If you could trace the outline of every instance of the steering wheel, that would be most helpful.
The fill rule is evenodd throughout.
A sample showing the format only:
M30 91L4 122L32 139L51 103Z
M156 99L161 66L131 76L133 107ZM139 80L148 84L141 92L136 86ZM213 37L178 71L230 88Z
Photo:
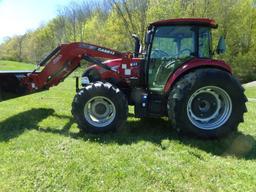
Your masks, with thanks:
M152 54L154 53L158 54L159 57L161 53L161 58L165 57L166 59L163 61L162 62L158 68L155 75L154 82L158 84L159 83L161 82L162 78L164 78L165 75L162 75L166 72L170 72L174 66L177 60L178 58L179 60L179 56L186 52L188 52L188 55L185 56L190 56L192 52L189 48L181 49L179 53L175 55L170 57L171 56L164 51L158 49L154 50L152 50Z
M192 51L188 48L187 48L180 50L181 51L177 54L179 55L181 55L185 52L188 52L189 54L187 55L191 55Z
M158 49L154 49L153 51L152 49L151 56L153 58L158 58L167 57L170 55L168 53L162 50Z
M156 83L161 82L161 79L164 78L164 74L165 72L169 72L172 71L175 64L178 59L179 61L179 57L182 53L186 52L189 52L188 56L191 55L192 51L190 49L186 48L182 50L180 50L179 54L176 54L178 55L172 57L171 59L170 56L168 60L162 61L162 62L158 68L155 76L154 81ZM175 58L176 56L176 60Z

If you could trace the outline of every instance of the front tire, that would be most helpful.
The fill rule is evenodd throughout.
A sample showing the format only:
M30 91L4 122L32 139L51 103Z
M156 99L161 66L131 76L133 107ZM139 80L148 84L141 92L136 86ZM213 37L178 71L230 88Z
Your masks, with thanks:
M127 100L125 96L121 91L121 90L115 87L109 83L97 82L92 84L88 85L77 93L73 101L72 108L72 113L76 122L77 122L79 129L88 133L101 133L105 132L114 131L119 127L126 121L128 113L128 105Z
M243 114L247 111L245 104L247 100L244 94L244 90L241 85L230 73L217 69L199 69L185 75L176 83L170 93L168 101L168 114L173 123L173 126L178 130L184 133L204 138L218 138L223 137L236 130L240 122L243 122Z

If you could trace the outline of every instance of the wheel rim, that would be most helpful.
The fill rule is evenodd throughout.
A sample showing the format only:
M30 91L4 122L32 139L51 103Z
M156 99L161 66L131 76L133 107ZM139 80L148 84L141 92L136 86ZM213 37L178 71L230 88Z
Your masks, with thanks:
M92 126L98 127L100 128L105 127L111 124L115 118L116 114L116 110L115 106L111 100L105 97L101 96L96 96L98 97L94 97L88 101L85 105L84 110L84 114L85 118L89 124L94 125Z
M216 129L220 127L224 124L226 123L230 116L232 111L232 102L230 97L227 93L226 91L225 91L219 87L213 86L207 86L197 90L197 91L193 93L189 99L187 107L187 113L188 117L192 124L201 129L207 130L211 130Z

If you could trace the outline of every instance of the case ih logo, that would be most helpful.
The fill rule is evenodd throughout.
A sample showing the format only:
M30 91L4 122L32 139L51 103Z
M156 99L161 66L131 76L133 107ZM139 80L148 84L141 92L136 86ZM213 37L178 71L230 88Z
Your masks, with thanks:
M115 55L115 52L107 49L101 48L96 49L101 52L107 53L108 54Z

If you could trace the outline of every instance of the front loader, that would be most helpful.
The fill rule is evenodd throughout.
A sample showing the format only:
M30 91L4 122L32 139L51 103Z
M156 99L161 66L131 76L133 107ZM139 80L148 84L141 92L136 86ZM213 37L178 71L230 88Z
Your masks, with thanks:
M27 72L0 72L0 100L6 100L46 90L57 85L61 82L78 67L83 59L93 64L86 69L81 78L81 88L77 85L77 91L72 104L72 113L80 130L90 133L101 133L115 130L125 122L128 112L128 105L133 105L136 118L158 118L168 116L172 123L172 127L183 133L203 138L217 138L225 136L232 132L237 130L239 123L243 121L243 115L246 111L245 104L247 100L244 94L244 90L239 82L232 74L230 65L221 60L216 60L212 58L214 54L219 54L225 52L225 43L223 38L220 38L216 51L212 49L212 39L211 30L218 27L214 20L203 18L183 18L157 21L149 25L145 39L145 50L140 53L140 39L134 35L135 43L135 53L124 53L103 47L81 42L60 45L39 63L36 70Z

